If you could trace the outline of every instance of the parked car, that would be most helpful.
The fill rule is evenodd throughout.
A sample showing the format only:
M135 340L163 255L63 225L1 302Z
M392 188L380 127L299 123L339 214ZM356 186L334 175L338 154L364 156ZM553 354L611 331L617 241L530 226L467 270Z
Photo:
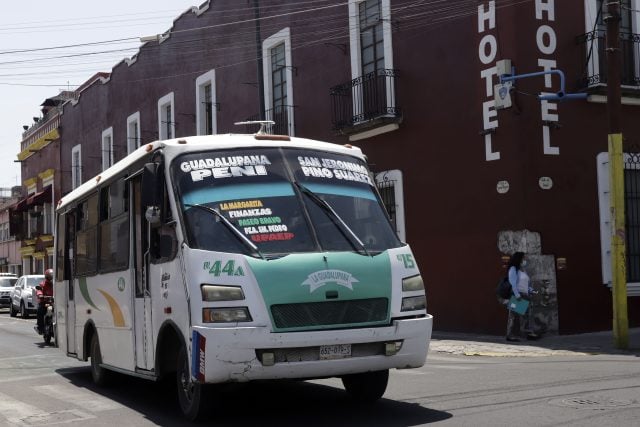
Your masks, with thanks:
M18 280L17 276L11 274L1 273L0 276L0 307L5 308L10 307L11 303L11 293L15 285Z
M36 292L35 287L41 283L44 279L44 275L24 275L19 278L15 284L11 293L10 302L10 316L15 317L19 311L22 318L28 318L31 313L35 314L37 310Z

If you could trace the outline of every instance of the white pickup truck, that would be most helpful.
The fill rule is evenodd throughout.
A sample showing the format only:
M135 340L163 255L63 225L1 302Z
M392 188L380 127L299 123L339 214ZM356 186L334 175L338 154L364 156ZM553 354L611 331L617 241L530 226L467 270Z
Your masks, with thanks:
M16 317L18 311L23 318L28 318L31 313L35 314L37 310L37 303L35 287L41 283L44 279L44 275L26 275L20 277L15 284L11 292L10 303L10 317Z

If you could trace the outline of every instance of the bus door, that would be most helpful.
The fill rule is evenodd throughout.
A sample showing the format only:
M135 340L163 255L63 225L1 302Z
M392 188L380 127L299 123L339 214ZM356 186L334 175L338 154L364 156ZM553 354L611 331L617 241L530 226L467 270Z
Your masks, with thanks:
M134 235L133 244L134 290L135 294L134 303L134 319L135 327L134 332L136 367L140 369L153 370L153 335L151 317L152 313L151 306L151 296L148 277L149 267L149 247L148 224L141 204L141 176L131 179L132 190L133 210L132 208Z
M66 303L66 325L67 347L67 353L73 354L77 354L76 345L76 327L75 329L76 317L74 292L75 272L75 261L74 257L76 230L75 212L73 210L66 214L66 248L67 256L64 261L69 263L64 268L68 270L68 283Z

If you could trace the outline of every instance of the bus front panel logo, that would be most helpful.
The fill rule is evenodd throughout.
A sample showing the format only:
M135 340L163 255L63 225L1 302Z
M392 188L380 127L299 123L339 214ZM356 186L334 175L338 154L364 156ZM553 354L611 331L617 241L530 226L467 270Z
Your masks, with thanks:
M310 274L307 278L300 286L309 286L310 293L312 293L319 288L329 283L335 283L348 289L353 290L353 283L360 282L350 273L339 270L321 270Z

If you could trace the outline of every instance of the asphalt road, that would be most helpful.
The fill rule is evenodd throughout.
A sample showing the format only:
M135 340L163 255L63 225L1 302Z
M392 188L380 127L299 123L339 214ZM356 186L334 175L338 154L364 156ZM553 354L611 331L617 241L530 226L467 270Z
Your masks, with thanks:
M371 406L353 406L338 380L263 382L219 388L210 421L201 424L223 426L372 426L407 427L433 424L451 426L638 426L640 418L640 360L632 355L586 355L582 354L544 357L503 357L463 356L432 352L424 368L405 371L392 371L387 392L381 401ZM182 426L187 424L180 416L174 391L171 386L123 376L110 388L99 388L92 384L88 365L65 356L58 349L45 346L33 330L35 319L10 318L6 310L1 310L0 318L0 426L73 425L84 426Z

